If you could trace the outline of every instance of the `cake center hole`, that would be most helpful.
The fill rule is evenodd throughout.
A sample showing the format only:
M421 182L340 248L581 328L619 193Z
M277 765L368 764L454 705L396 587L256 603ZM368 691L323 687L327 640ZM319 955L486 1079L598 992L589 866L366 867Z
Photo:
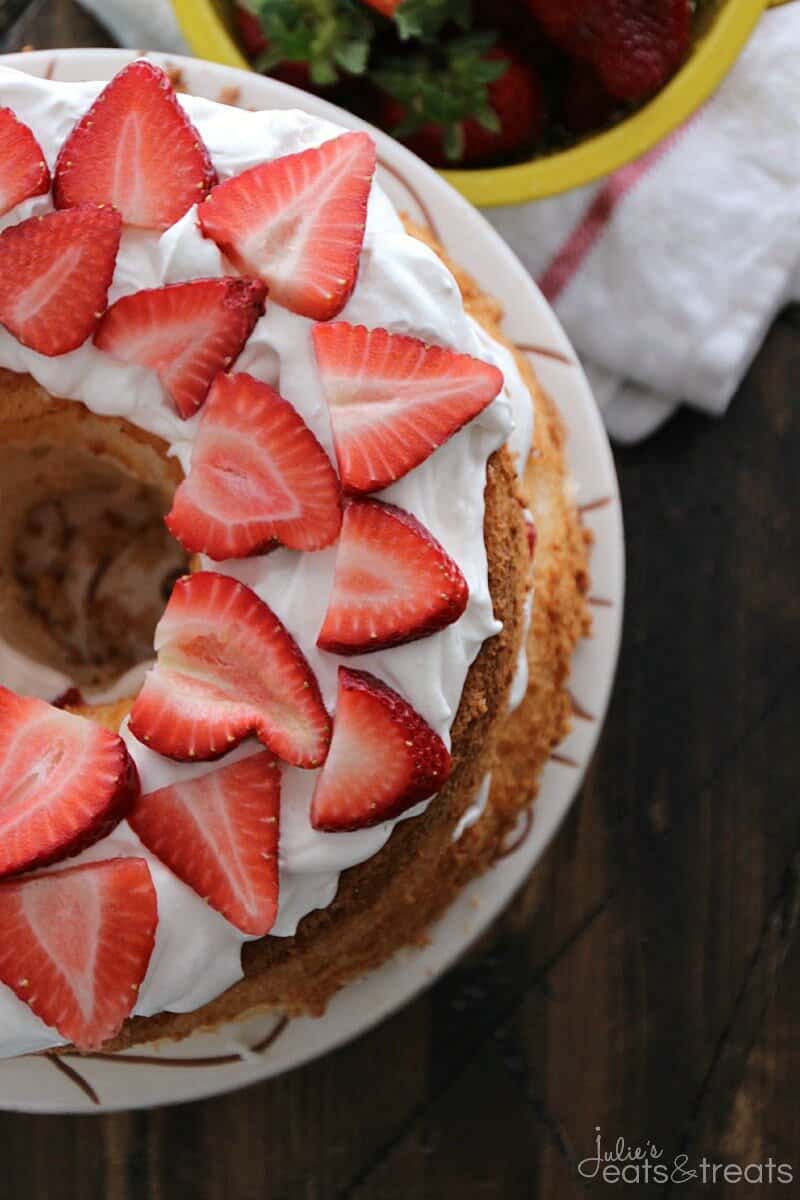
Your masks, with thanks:
M83 450L60 447L4 453L0 461L0 503L11 508L12 530L2 539L0 569L0 610L2 639L16 651L65 674L81 689L103 688L137 664L153 657L153 635L175 580L188 569L186 554L164 527L165 499L163 491L143 484L107 461L101 461Z

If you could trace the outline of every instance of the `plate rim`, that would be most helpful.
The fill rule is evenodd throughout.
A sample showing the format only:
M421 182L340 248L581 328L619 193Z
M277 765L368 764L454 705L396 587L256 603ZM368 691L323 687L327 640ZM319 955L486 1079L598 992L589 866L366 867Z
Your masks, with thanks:
M174 54L148 52L147 58L220 85L264 93L263 107L297 107L350 128L368 130L376 140L382 167L401 179L412 201L426 208L442 209L479 231L475 243L453 256L480 280L490 269L482 257L491 258L491 271L508 279L508 290L529 299L536 324L543 321L555 345L525 344L540 375L552 376L549 391L569 377L580 411L576 414L560 411L567 430L567 449L580 436L597 457L593 467L604 479L604 494L583 506L596 538L595 554L605 556L607 596L597 599L595 618L602 623L603 652L593 678L598 687L590 730L581 737L581 763L560 755L544 771L570 771L568 783L541 784L530 836L519 849L466 887L432 929L428 948L401 951L377 970L338 993L324 1018L296 1018L291 1025L313 1022L313 1036L292 1054L263 1055L255 1064L246 1051L235 1078L210 1078L205 1068L177 1073L181 1083L133 1102L125 1100L126 1084L118 1084L123 1096L96 1103L74 1078L64 1100L9 1099L4 1083L0 1111L40 1113L101 1113L189 1102L248 1087L306 1064L360 1036L412 1001L463 956L486 928L512 901L553 838L577 796L604 723L619 658L625 590L624 535L618 483L611 450L590 386L560 322L517 257L480 212L424 163L385 134L336 106L278 81L215 63ZM69 48L0 55L0 64L42 75L62 59L87 78L106 78L140 54L135 51L105 48ZM470 927L440 946L437 941L479 893L493 887L497 886ZM389 998L380 997L380 979L400 970L408 976L399 992ZM90 1060L102 1077L123 1073L119 1063L129 1056L119 1055L112 1061L83 1059L82 1073ZM360 1018L341 1017L340 1009L372 992L377 993ZM42 1063L42 1055L0 1061L0 1077L10 1064ZM541 817L544 792L548 786L559 793ZM63 1055L60 1070L74 1071L75 1057ZM523 303L507 314L511 321L528 305ZM216 1035L193 1035L191 1041L224 1036L225 1030ZM166 1084L171 1073L166 1068L158 1076ZM179 1049L175 1043L165 1043L167 1052ZM328 1036L319 1036L328 1022ZM152 1047L147 1056L160 1057ZM209 87L195 89L207 95Z

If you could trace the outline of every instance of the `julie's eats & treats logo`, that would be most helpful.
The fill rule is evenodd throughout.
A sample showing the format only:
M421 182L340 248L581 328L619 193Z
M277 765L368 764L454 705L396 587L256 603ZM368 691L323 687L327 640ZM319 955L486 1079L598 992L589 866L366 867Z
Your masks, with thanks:
M679 1153L669 1160L663 1149L648 1139L642 1144L631 1144L623 1136L612 1140L605 1137L600 1126L596 1126L593 1153L580 1160L576 1167L581 1178L610 1184L657 1185L669 1184L678 1185L691 1183L712 1188L724 1184L736 1184L789 1185L796 1179L792 1164L777 1161L771 1156L762 1162L735 1163L714 1161L705 1156L691 1161L689 1154Z

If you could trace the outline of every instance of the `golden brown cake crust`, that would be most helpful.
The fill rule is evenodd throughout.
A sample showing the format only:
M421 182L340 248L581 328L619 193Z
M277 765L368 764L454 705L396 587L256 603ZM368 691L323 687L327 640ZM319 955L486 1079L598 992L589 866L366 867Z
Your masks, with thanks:
M530 388L536 416L535 446L520 488L508 450L493 454L487 468L485 532L492 600L504 630L486 642L470 670L453 730L454 769L450 779L422 817L399 824L383 851L342 875L337 898L328 908L307 915L293 939L267 938L244 947L244 980L203 1008L190 1014L163 1014L129 1022L111 1049L164 1038L176 1038L267 1008L286 1013L320 1013L339 986L382 963L402 946L424 941L429 927L468 881L492 865L522 810L535 795L539 774L551 750L569 728L569 699L564 685L574 644L587 630L587 541L569 497L563 459L563 430L555 409L539 387L528 361L514 350L521 373ZM538 535L535 569L536 602L528 642L530 685L525 701L512 716L505 715L522 636L524 602L531 576L522 502L534 513ZM461 289L466 308L496 339L509 346L499 329L501 307L445 256L440 246L422 230L410 228L446 260ZM491 798L481 819L455 843L452 832L489 771L492 775ZM116 729L128 706L124 702L88 714Z

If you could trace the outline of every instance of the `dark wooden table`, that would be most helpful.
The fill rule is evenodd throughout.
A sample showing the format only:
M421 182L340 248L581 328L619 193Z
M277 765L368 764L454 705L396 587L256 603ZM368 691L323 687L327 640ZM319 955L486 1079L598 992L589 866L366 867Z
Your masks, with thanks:
M94 1118L36 1118L0 1114L0 1198L38 1200L411 1200L566 1200L624 1186L580 1178L576 1164L593 1154L597 1125L606 1142L655 1143L670 1170L677 1155L687 1173L703 1162L737 1165L791 1163L795 1185L776 1187L778 1195L800 1194L800 1122L798 1018L800 1011L800 731L800 307L780 315L724 422L683 413L644 446L616 454L626 521L629 583L625 635L615 694L604 735L580 798L534 877L475 954L399 1015L344 1049L281 1079L226 1098L150 1113ZM106 44L102 32L69 2L5 3L25 11L0 47ZM764 1187L717 1173L715 1187L709 1169L687 1182L628 1184L628 1195L761 1197Z

